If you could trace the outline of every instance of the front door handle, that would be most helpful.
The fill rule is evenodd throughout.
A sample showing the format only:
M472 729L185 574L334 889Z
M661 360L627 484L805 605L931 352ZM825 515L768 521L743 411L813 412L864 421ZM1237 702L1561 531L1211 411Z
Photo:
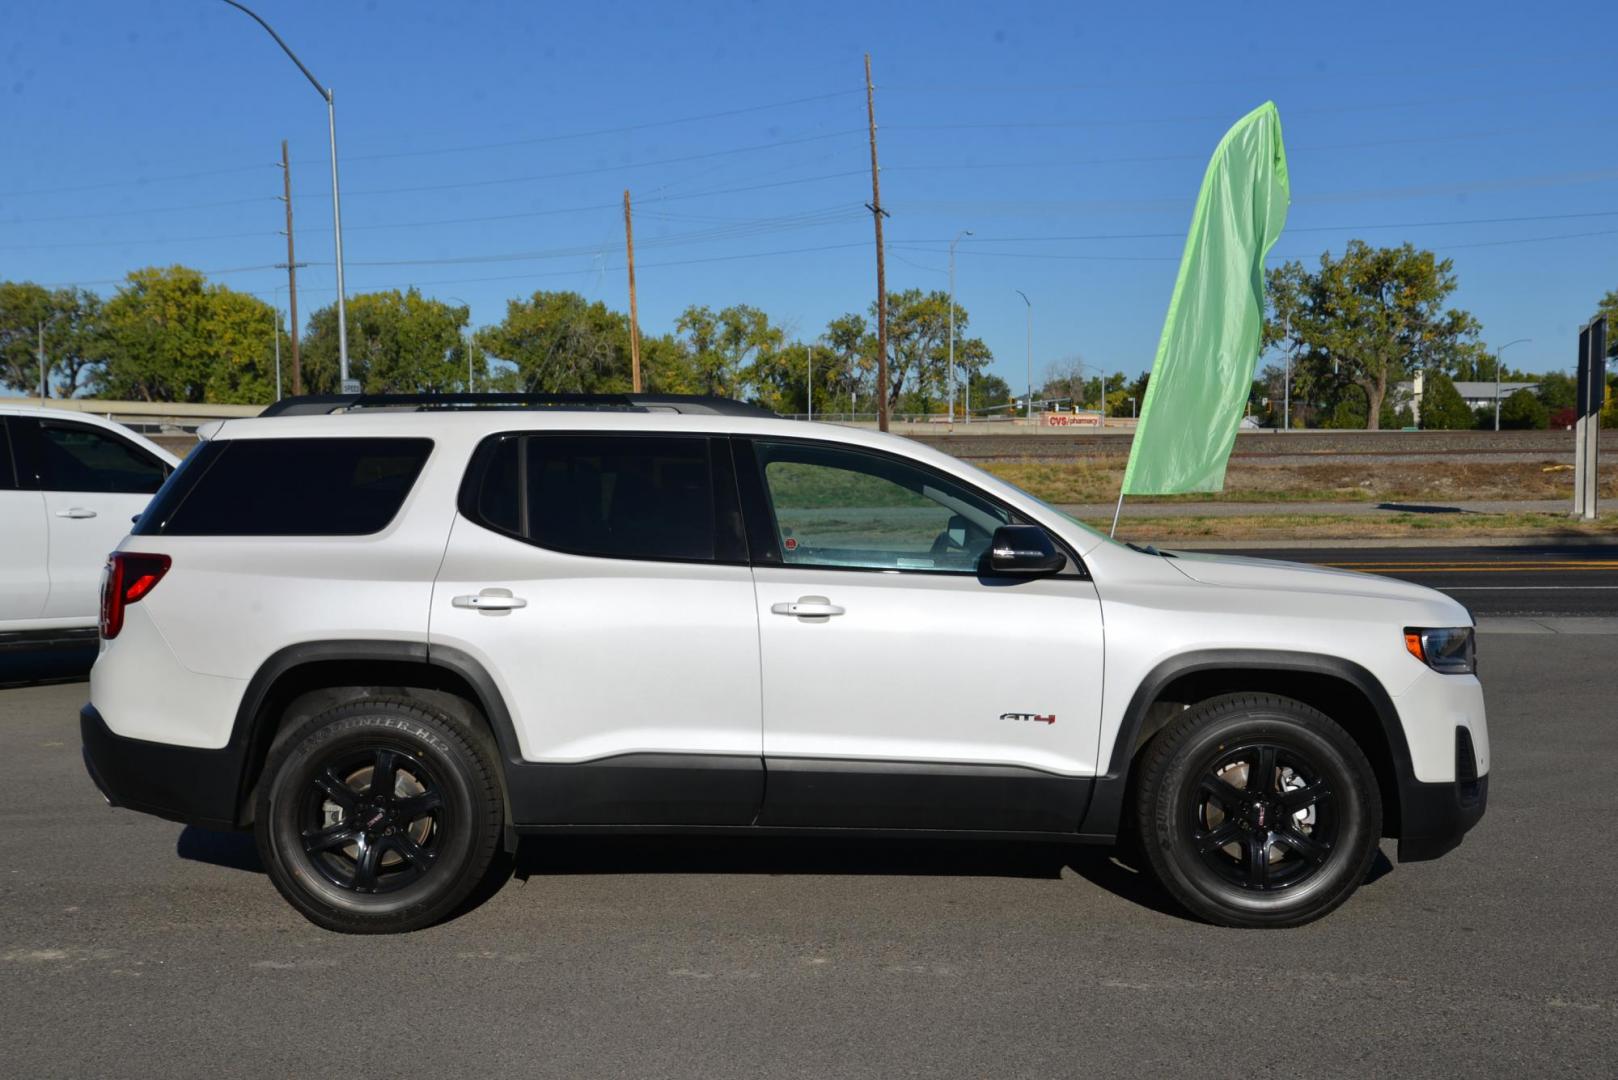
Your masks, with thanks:
M54 515L61 518L78 519L85 519L97 517L97 513L92 509L77 507L73 507L56 511Z
M510 590L498 588L485 588L477 594L458 595L452 598L452 606L459 608L475 609L493 614L504 614L512 610L527 607L527 601L512 594Z
M793 602L780 602L772 605L771 610L773 614L803 617L824 617L841 615L845 613L844 607L830 603L827 597L819 596L804 596Z

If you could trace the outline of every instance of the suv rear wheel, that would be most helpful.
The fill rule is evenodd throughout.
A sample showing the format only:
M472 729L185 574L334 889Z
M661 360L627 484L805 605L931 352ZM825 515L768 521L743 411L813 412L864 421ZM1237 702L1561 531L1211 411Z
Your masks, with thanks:
M1295 700L1268 695L1244 694L1212 698L1185 711L1147 746L1139 775L1136 812L1140 843L1158 880L1189 911L1216 924L1237 927L1288 927L1318 919L1342 903L1364 880L1376 851L1382 823L1380 795L1371 765L1350 735L1325 715Z
M307 720L290 734L268 761L256 808L256 838L261 857L276 888L312 922L332 930L355 933L403 932L428 926L453 913L490 871L502 837L502 802L494 766L472 735L447 717L410 700L370 699L339 705Z

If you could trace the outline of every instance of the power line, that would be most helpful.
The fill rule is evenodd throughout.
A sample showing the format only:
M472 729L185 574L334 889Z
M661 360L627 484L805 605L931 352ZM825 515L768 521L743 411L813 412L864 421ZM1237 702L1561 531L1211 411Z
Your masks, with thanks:
M80 214L6 220L0 224L7 225L32 224L101 219L138 215L164 213L247 205L276 200L274 196L261 196L250 198L164 207L142 208Z
M527 145L536 145L667 127L808 104L861 93L862 89L850 89L690 116L589 130L449 147L355 155L347 153L342 160L350 162L381 160L448 154L457 154ZM76 193L149 184L174 182L249 172L276 166L272 163L268 165L246 165L67 187L39 188L0 193L0 198L14 198L41 195Z
M446 148L350 156L344 159L351 161L386 160L409 157L472 152L562 141L638 131L728 117L828 100L862 92L858 90L832 92L778 102L724 110L695 116L648 122L577 132Z
M155 177L141 177L130 180L121 180L68 187L41 188L0 193L0 198L16 198L32 196L76 193L187 180L253 172L276 166L272 165L256 165L214 169Z
M1287 227L1286 234L1338 231L1376 230L1394 228L1418 228L1463 225L1519 223L1618 216L1618 210L1560 214L1380 223L1374 223L1305 227ZM965 242L970 245L986 243L1163 239L1184 238L1185 230L1130 233L1048 234L1033 236L987 236L975 237ZM947 241L908 242L942 244Z
M494 186L617 172L628 169L668 165L761 151L825 140L861 133L857 128L809 136L669 158L622 163L614 165L531 175L384 189L374 189L346 192L344 196L375 196ZM324 195L306 194L301 198L316 198Z

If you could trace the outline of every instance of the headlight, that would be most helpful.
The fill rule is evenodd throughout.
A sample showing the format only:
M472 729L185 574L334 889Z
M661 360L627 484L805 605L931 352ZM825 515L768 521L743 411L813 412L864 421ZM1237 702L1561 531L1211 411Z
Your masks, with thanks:
M1405 645L1410 654L1436 671L1449 674L1476 674L1476 665L1474 628L1470 627L1436 628L1408 628L1404 630Z

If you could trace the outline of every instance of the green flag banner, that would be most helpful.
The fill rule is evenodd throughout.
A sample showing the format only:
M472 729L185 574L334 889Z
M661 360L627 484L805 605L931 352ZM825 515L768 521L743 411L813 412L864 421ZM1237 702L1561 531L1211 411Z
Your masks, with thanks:
M1218 144L1205 174L1133 441L1122 489L1122 494L1163 494L1222 490L1226 466L1249 394L1259 352L1264 308L1264 259L1284 226L1290 195L1280 121L1274 103L1267 102L1237 122Z

